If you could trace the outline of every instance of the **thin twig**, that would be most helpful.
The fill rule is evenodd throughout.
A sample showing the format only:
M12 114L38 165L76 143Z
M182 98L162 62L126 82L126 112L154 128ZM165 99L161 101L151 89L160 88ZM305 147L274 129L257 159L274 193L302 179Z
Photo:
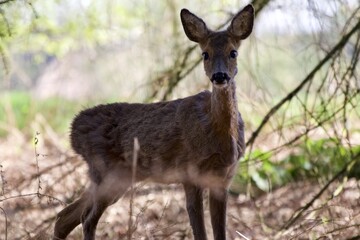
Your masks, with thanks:
M133 229L132 225L133 205L135 188L134 187L136 180L136 172L138 156L138 153L140 149L139 143L137 138L134 138L133 160L132 163L132 177L131 181L130 198L129 214L128 231L128 240L131 240L132 238Z
M0 209L4 214L5 220L5 234L4 232L5 236L5 240L7 240L8 226L8 221L6 212L1 206Z
M55 200L63 204L64 205L65 203L61 200L57 198L47 194L44 194L36 192L36 193L21 194L7 197L2 199L0 199L0 203L1 202L7 201L12 199L28 197L32 197L36 196L40 198L43 197L45 197L52 200Z
M251 240L248 238L244 235L238 231L236 231L237 234L246 240Z
M40 197L40 190L42 189L41 184L40 173L39 175L40 171L39 166L39 161L38 157L41 155L37 152L37 145L39 140L38 137L41 134L38 132L36 132L36 134L34 138L34 142L35 146L34 147L34 151L36 163L36 167L38 178L37 177L38 181L38 184L37 193Z
M6 182L3 169L3 165L0 164L0 170L1 186L1 191L2 191L1 195L4 196L5 196L5 188Z

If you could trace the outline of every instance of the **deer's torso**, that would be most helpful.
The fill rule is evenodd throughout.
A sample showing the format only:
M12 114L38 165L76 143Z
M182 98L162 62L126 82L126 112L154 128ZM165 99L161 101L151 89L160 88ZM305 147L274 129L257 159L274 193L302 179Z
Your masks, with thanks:
M234 120L237 127L235 134L230 131L219 134L214 128L211 118L211 92L205 91L193 96L173 101L149 104L139 104L117 103L97 106L93 108L82 111L75 119L72 126L71 139L74 150L86 159L102 159L104 169L113 167L132 168L134 138L138 139L140 146L137 162L137 171L140 177L146 178L150 176L153 180L163 182L176 182L190 180L199 176L216 175L223 176L224 172L230 172L243 152L243 125L239 112ZM88 162L90 168L97 164ZM101 175L101 172L94 175Z

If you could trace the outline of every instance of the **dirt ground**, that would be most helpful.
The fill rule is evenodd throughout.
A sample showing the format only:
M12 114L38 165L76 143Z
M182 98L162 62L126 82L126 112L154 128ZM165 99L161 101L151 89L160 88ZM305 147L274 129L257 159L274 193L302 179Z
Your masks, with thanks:
M0 141L1 164L0 203L0 239L50 239L56 215L65 205L76 199L87 184L87 170L83 161L67 150L65 140L45 132L46 139L41 134L36 136L38 140L34 144L34 140L15 133ZM293 183L254 198L243 195L229 197L227 220L227 229L228 239L352 239L360 239L360 182L353 179L341 179L333 182L305 211L300 212L301 208L307 205L326 184L321 182L303 182ZM131 239L193 239L185 207L184 196L181 185L162 185L146 183L137 187L133 197ZM130 198L129 194L113 205L109 207L101 219L97 231L97 239L128 239ZM212 239L211 227L207 200L205 202L205 216L209 239ZM72 233L68 239L83 239L80 225ZM298 213L300 213L295 221L289 221Z

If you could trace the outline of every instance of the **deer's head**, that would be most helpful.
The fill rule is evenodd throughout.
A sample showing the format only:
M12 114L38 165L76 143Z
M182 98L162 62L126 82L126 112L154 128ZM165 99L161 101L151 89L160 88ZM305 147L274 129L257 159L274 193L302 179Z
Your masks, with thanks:
M181 14L181 19L184 30L187 36L190 40L198 43L201 47L206 75L209 77L214 87L222 87L227 86L229 82L233 80L237 72L237 51L240 45L240 41L248 37L252 31L254 19L254 9L251 4L246 6L246 7L234 16L229 27L224 31L213 31L208 28L203 20L186 9L182 9Z

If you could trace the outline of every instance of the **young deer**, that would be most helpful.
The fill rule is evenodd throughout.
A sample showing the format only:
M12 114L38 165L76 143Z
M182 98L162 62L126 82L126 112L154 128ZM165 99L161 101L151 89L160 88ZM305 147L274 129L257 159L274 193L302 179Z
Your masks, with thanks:
M149 180L165 183L182 183L185 191L186 205L195 240L207 239L204 223L203 206L203 188L209 188L209 201L214 240L225 240L227 190L236 169L238 159L244 154L244 125L237 108L237 104L234 78L237 72L237 50L242 40L248 37L253 28L254 10L252 6L248 5L234 17L227 30L214 32L208 29L204 21L185 9L181 10L181 20L185 33L190 40L198 43L202 49L205 71L212 84L212 92L207 91L182 99L172 101L149 104L139 104L117 103L97 106L80 112L72 122L71 141L73 149L84 158L88 165L91 184L79 199L58 213L54 233L54 239L64 239L78 224L82 223L84 239L95 239L95 230L100 217L108 206L116 202L132 184L132 159L134 138L138 139L140 147L136 169L136 181Z

